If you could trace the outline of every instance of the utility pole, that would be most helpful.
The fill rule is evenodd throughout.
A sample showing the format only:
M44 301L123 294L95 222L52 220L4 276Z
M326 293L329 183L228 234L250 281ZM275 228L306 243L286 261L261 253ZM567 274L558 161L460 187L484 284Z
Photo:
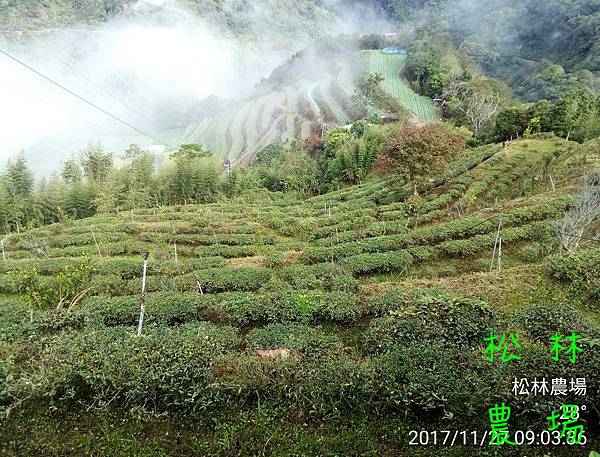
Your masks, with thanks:
M176 240L174 240L174 251L175 259L176 269L179 270L178 256Z
M137 331L137 337L141 336L142 329L145 312L146 292L146 285L147 265L149 253L145 251L144 255L143 274L141 291L140 302L140 314Z

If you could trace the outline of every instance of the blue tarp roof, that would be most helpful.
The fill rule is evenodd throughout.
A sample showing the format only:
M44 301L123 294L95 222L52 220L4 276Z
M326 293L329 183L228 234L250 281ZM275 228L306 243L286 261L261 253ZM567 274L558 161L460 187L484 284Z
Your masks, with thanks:
M406 54L406 50L404 49L399 48L387 47L382 50L383 53L388 54Z

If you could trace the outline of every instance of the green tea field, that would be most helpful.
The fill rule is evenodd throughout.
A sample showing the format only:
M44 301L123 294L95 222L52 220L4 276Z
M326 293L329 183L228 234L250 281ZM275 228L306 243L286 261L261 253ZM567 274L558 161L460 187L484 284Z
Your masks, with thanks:
M503 401L516 411L509 426L518 431L542 426L547 413L567 398L514 395L511 382L516 377L591 377L600 370L599 351L593 349L600 336L600 249L592 241L576 254L560 253L553 224L573 202L579 177L599 160L586 146L551 137L473 148L413 197L411 186L375 177L362 184L297 202L285 197L139 210L52 225L4 237L5 260L0 259L0 408L4 441L0 442L1 455L357 455L429 455L426 447L408 447L409 430L488 430L488 408ZM482 354L489 331L517 335L521 360L514 363L489 362ZM565 360L551 362L548 344L550 336L575 331L584 337L577 365ZM249 105L244 118L221 130L243 136L270 111L286 112L267 97L262 107ZM591 445L598 435L598 390L592 387L576 401L588 406L585 423ZM143 254L149 251L146 311L141 337L137 337ZM481 455L466 448L440 448L441 455ZM491 257L499 231L502 241L501 259ZM544 451L529 447L530 455L544 455ZM501 455L523 455L509 448Z
M409 110L422 121L434 122L439 118L438 114L431 99L420 95L413 91L404 80L400 76L406 57L405 55L391 54L385 54L378 50L364 51L363 52L368 73L376 73L381 74L384 78L382 85L392 96L398 99L402 106Z

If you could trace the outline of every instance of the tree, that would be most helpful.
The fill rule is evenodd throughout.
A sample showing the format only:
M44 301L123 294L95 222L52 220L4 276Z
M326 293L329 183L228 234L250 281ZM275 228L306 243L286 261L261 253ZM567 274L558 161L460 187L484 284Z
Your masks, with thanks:
M126 197L127 189L126 185L127 179L125 170L113 170L113 171L101 186L94 202L98 212L103 213L115 212L118 213L120 208L124 205Z
M126 177L127 175L126 189L125 206L132 209L149 207L153 202L154 168L154 156L150 153L144 151L133 155L130 163L126 168Z
M42 219L40 222L44 224L50 224L59 222L64 219L64 214L65 196L67 193L67 188L63 182L57 174L52 174L47 183L44 179L40 184L38 194L36 201L36 205L39 206Z
M504 140L517 137L523 134L527 128L529 122L532 117L531 106L523 104L507 107L498 112L496 119L496 123L495 128L497 137L501 140Z
M95 203L96 193L95 185L91 182L82 182L73 184L66 194L64 206L65 210L65 214L75 219L79 219L93 216L96 211Z
M4 174L4 178L8 192L14 201L19 198L30 198L32 193L34 184L34 179L33 174L29 168L23 153L22 152L16 156L15 161L9 160Z
M283 154L284 150L283 146L279 144L269 144L255 154L253 161L253 165L269 165L274 158L279 156Z
M452 158L464 150L465 141L463 136L455 133L440 124L429 124L422 126L406 123L400 126L393 126L383 143L377 159L375 169L378 174L399 176L411 182L415 195L418 195L418 186L425 179L442 170L444 165Z
M367 106L370 104L380 109L393 113L402 114L407 113L397 99L390 95L380 84L385 79L381 74L375 73L360 78L357 82L357 87L355 95L353 97L353 103L360 111L364 112ZM360 109L360 104L362 104L364 109Z
M442 60L443 52L433 40L428 40L424 39L415 43L408 54L404 70L407 77L412 81L416 82L420 93L430 95L428 90L431 82L431 87L436 87L440 78L443 79L442 64ZM437 80L436 82L431 81L434 75Z
M309 156L303 149L300 141L294 139L289 149L281 156L274 159L268 168L263 178L266 187L273 191L288 191L297 192L308 195L317 191L319 186L319 167L317 161Z
M343 143L337 150L335 158L328 163L327 178L333 182L360 183L372 169L378 152L383 141L383 137L379 126L372 126L366 130L363 136L349 143Z
M84 171L85 178L92 181L97 184L100 184L104 182L108 176L113 166L113 159L111 153L105 153L101 145L97 144L98 145L90 145L81 152L81 165Z
M352 141L352 136L350 132L346 129L342 128L338 128L329 132L324 142L324 151L325 159L329 159L335 157L336 153L343 147L350 144Z
M572 133L577 130L585 130L589 122L598 117L597 99L595 95L586 89L576 89L568 92L562 96L551 109L550 118L551 126L555 133L568 139L570 138ZM581 141L585 141L585 132L581 132L578 139Z
M8 226L9 230L15 229L19 232L21 226L29 222L33 213L33 204L32 195L34 183L33 173L29 169L23 153L22 152L13 160L9 160L6 169L1 178L0 186L4 188L5 197L8 201L8 207L4 212L6 218L5 222Z
M477 137L481 137L485 129L494 118L500 107L501 97L500 90L488 79L481 76L470 81L466 81L456 78L450 80L445 87L442 97L445 101L445 110L458 111L463 115Z
M179 149L179 150L172 154L172 158L185 157L189 159L212 157L213 153L203 148L203 146L198 144L183 144Z
M590 173L584 177L584 183L575 205L566 212L562 220L555 225L555 230L563 248L569 252L576 250L579 246L586 231L600 219L600 173Z
M167 201L177 204L186 204L194 202L201 203L206 203L214 201L219 190L219 178L220 174L219 165L210 157L203 157L184 155L177 155L164 173L163 179L167 184Z
M65 162L61 175L64 181L68 185L72 185L78 183L82 181L83 175L81 167L79 163L74 159L70 159Z

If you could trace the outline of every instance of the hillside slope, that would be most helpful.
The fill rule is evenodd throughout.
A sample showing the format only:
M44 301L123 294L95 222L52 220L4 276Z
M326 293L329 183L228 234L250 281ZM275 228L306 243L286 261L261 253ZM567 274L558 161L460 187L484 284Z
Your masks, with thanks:
M501 399L520 413L510 420L514 429L539 428L556 403L553 397L525 397L511 394L511 380L516 376L592 376L600 370L598 354L590 349L599 339L600 250L589 242L579 254L559 256L552 223L572 204L582 176L598 158L587 147L555 138L529 140L471 150L413 198L410 185L374 178L360 185L294 203L270 198L252 203L235 202L143 210L54 225L5 238L6 261L0 263L0 408L13 411L3 426L2 455L35 454L42 449L59 454L74 447L81 456L98 448L141 455L185 455L192 448L197 455L313 455L342 454L397 455L408 445L408 429L488 429L488 408ZM514 364L489 363L480 355L489 332L518 334L523 362ZM575 367L567 361L551 364L546 346L549 336L573 331L585 335L584 348ZM134 336L139 310L142 252L150 252L145 325L141 339ZM583 415L591 446L597 437L598 410L592 407ZM502 261L490 262L501 216ZM597 390L588 390L587 396L572 399L588 405L600 404ZM79 288L86 289L83 298L72 300ZM39 409L50 401L57 412ZM65 298L55 310L57 290ZM531 448L531 455L543 455L544 451Z
M335 64L319 69L320 61L309 62L318 67L311 74L312 79L296 79L277 84L265 94L230 106L213 116L203 118L184 129L175 130L167 133L173 144L201 143L221 157L229 157L247 165L256 152L271 143L287 143L294 137L305 139L312 134L321 131L321 124L344 126L358 119L350 101L356 90L355 80L363 73L377 73L385 77L381 86L405 108L420 120L432 122L440 118L431 99L417 94L399 76L405 61L405 56L383 54L380 50L368 51L343 51L333 58ZM314 68L307 63L303 70Z

